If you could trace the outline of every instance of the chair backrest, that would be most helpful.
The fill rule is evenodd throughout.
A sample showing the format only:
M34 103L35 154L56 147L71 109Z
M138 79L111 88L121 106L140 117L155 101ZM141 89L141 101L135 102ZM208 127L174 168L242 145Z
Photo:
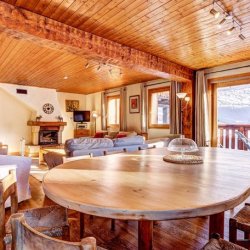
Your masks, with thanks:
M248 138L242 133L240 131L236 131L235 134L237 134L238 138L238 139L242 140L242 141L248 150L250 150L250 142Z
M10 196L11 200L11 213L13 213L17 212L18 208L17 192L16 181L16 171L15 166L6 166L7 175L4 177L0 179L0 249L4 249L5 226L5 203L6 201ZM1 168L1 172L4 172L4 168Z
M3 145L5 144L0 143L0 155L7 155L8 153L8 145Z
M96 244L96 240L92 237L88 237L81 240L81 242L69 242L49 237L37 231L31 227L26 223L24 213L18 213L11 216L12 238L12 250L18 250L22 249L29 250L45 250L43 249L50 250L54 249L67 250L97 250Z

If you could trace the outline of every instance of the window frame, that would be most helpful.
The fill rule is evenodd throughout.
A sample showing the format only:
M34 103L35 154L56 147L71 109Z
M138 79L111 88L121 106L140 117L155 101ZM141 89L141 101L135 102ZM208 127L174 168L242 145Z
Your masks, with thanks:
M107 120L106 118L107 127L114 126L114 125L117 126L119 125L120 127L120 123L121 117L120 118L121 112L121 98L120 94L116 95L113 95L107 96ZM110 101L114 99L119 99L119 123L117 124L109 124L109 118L108 120L109 114L109 108L108 110L109 102Z
M163 92L169 92L169 98L170 96L170 86L165 86L167 87L160 87L156 88L148 89L148 106L149 104L148 113L148 128L167 129L171 128L170 127L170 124L155 124L151 123L152 105L152 96L154 93ZM169 105L171 109L171 102Z

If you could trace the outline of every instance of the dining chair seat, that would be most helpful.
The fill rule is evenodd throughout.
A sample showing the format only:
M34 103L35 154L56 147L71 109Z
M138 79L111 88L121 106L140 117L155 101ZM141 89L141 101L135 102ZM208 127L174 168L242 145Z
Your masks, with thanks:
M221 238L219 234L213 234L212 233L211 238L209 241L201 250L247 250L247 249L235 244L225 240Z
M238 244L247 248L250 248L250 203L246 203L244 207L232 218L230 218L229 225L229 240L234 243ZM237 239L237 230L240 230L244 232L244 239L241 240Z

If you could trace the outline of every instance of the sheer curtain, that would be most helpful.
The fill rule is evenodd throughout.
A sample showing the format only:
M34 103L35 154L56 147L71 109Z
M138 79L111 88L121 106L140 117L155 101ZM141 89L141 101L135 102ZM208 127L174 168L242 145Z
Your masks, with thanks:
M120 130L125 131L127 130L127 88L125 87L123 87L119 89L113 89L108 91L102 92L101 97L101 104L102 130L107 130L107 117L108 101L108 96L112 96L116 91L117 95L120 95Z
M205 78L204 70L201 70L196 72L196 87L195 98L196 102L195 107L195 139L198 146L208 146L210 141L209 129L208 98L208 86L207 82Z
M176 93L180 92L180 85L179 83L175 81L171 81L170 90L170 133L173 134L179 134L180 132L180 110L180 103L177 96L176 97Z

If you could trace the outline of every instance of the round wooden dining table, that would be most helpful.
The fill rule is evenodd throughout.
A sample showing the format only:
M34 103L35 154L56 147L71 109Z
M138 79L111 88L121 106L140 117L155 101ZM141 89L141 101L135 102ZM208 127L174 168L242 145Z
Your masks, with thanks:
M43 182L43 188L46 195L52 200L62 206L87 214L122 220L138 220L138 249L153 249L153 221L162 220L182 219L203 216L210 216L209 225L209 232L219 232L223 237L224 229L224 211L231 209L244 201L250 194L250 152L215 148L200 148L196 155L202 156L204 161L202 164L176 164L163 161L163 156L171 153L166 148L155 148L129 153L117 154L69 162L50 170L45 176Z

